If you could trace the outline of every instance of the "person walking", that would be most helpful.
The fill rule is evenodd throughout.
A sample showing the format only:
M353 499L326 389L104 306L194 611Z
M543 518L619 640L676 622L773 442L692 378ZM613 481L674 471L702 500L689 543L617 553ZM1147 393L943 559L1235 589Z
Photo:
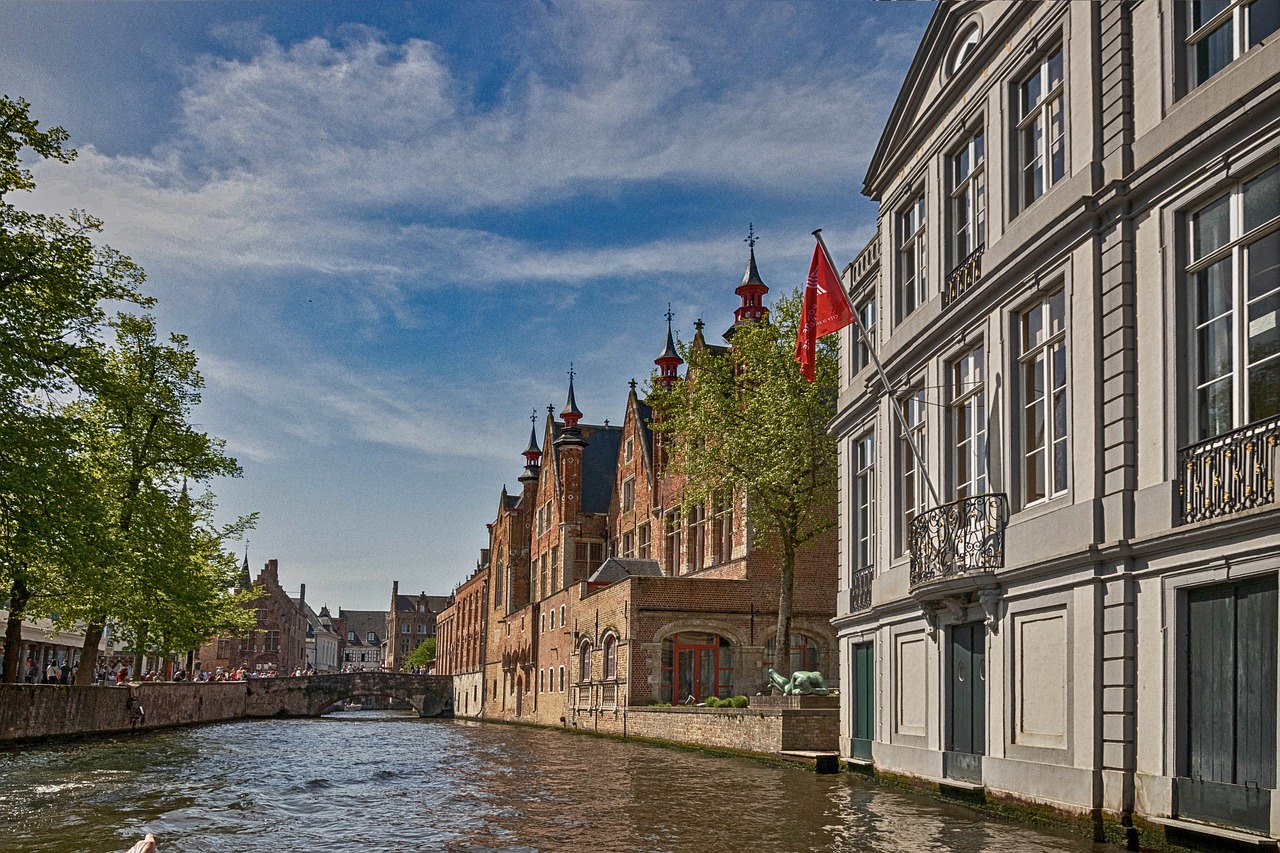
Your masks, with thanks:
M45 683L52 684L58 683L58 670L55 662L51 660L45 668Z
M31 684L37 683L39 675L39 670L32 657L28 657L26 661L26 683Z

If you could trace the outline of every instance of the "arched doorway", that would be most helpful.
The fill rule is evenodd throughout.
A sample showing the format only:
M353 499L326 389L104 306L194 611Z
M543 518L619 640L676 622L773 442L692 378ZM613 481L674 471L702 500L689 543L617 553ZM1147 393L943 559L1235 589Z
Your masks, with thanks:
M726 698L734 694L734 661L733 646L727 638L713 632L681 631L663 640L662 649L662 700L676 704L687 703L690 696L697 703L711 697Z

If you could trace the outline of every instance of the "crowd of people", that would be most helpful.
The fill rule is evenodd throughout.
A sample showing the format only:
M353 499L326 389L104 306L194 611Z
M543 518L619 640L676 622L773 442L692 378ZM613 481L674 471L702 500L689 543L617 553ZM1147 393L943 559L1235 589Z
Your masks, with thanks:
M150 682L185 682L208 683L279 677L283 675L302 676L314 675L317 671L311 665L296 668L291 672L281 672L277 664L264 664L259 668L252 668L246 665L228 669L219 666L213 671L197 669L193 673L179 666L167 673L151 668L137 674L132 663L119 659L108 662L100 661L95 668L93 684L123 686L135 681ZM25 662L22 680L28 684L74 684L79 666L64 659L61 663L50 661L43 669L29 656Z

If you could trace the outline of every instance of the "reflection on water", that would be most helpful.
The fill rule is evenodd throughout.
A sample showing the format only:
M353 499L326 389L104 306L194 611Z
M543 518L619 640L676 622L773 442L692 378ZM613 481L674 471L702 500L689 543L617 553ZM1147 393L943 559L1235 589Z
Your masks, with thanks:
M993 851L1107 851L1076 837L1051 835L1021 826L978 820L964 809L879 788L847 776L819 776L803 770L553 731L389 716L384 712L351 712L314 720L243 722L0 754L0 819L8 831L0 849L76 853L124 850L147 831L156 834L162 852L253 853L316 849L374 851L698 851Z

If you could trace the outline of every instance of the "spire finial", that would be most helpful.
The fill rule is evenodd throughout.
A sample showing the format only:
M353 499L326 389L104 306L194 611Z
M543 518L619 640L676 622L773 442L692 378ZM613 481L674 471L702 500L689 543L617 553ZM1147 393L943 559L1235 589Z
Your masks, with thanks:
M560 412L560 416L568 429L576 429L582 414L577 406L575 397L574 384L575 371L571 362L568 374L569 378L568 397L564 409Z
M629 382L629 386L632 392L636 391L637 386L637 382L635 378L631 378Z
M536 409L531 412L530 419L532 424L536 427L537 413Z
M701 318L698 318L695 322L695 328L696 332L701 333L703 330L705 324Z
M671 304L668 302L668 309L664 316L665 316L668 322L668 327L670 331L674 314L671 308Z
M743 241L748 243L751 250L753 251L756 239L753 228L753 224L749 223L748 237Z

